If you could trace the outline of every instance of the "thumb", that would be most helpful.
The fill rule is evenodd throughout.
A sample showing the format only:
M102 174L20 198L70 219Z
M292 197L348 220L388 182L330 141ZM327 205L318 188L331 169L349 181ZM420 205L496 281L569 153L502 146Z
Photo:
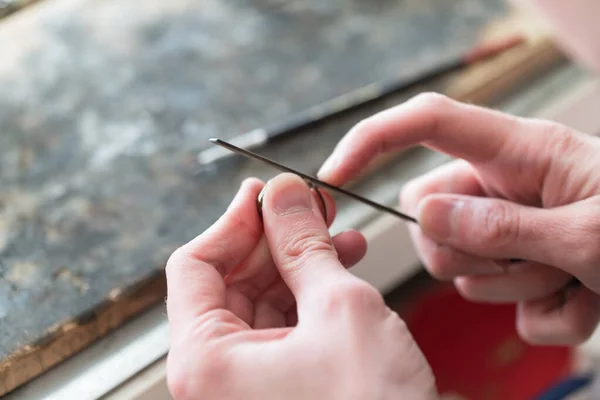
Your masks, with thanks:
M572 211L569 207L561 207L553 209L547 209L524 206L506 200L450 194L434 194L423 198L418 207L417 218L423 233L436 242L481 257L496 259L522 259L555 266L570 271L573 257L573 251L577 251L578 246L574 239L582 236L573 230Z
M340 262L326 225L315 197L305 182L295 175L286 173L278 176L267 183L264 193L262 211L265 235L273 258L283 279L294 295L298 303L301 303L304 293L331 279L338 279L348 273Z

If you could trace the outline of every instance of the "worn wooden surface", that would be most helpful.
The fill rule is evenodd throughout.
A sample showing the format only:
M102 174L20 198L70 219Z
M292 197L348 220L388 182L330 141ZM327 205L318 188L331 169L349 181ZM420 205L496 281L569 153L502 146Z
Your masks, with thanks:
M400 74L410 74L460 53L476 43L491 20L502 17L506 11L502 0L352 1L165 1L132 0L122 1L46 0L0 22L0 261L0 394L5 393L64 359L137 312L164 297L163 268L167 257L176 247L204 230L223 212L242 179L251 175L267 179L276 171L238 158L216 170L196 174L193 161L196 153L208 145L208 136L231 137L364 85ZM349 126L383 106L377 105L265 150L266 154L307 172L314 172Z

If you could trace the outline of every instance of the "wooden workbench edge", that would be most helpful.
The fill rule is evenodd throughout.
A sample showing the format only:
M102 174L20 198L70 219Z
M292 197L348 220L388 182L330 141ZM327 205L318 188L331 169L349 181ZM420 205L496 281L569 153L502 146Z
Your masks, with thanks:
M118 290L113 290L102 304L70 321L48 330L47 334L36 343L25 347L12 354L7 359L0 361L0 396L6 394L81 351L94 342L154 305L164 300L166 295L166 277L163 269L152 274L137 284L122 291Z

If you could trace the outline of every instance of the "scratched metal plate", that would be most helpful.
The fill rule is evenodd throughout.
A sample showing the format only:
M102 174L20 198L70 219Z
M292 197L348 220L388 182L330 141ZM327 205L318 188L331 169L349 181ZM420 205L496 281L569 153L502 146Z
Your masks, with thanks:
M49 0L0 22L0 360L43 337L51 329L87 312L109 297L111 290L126 288L146 277L157 274L174 248L204 230L222 213L241 180L250 174L268 179L275 171L238 159L209 174L192 175L194 153L208 146L208 136L228 138L372 82L412 73L458 54L472 45L488 21L505 13L504 0L328 0L281 1L257 0L102 0ZM306 171L316 170L340 136L360 117L359 112L353 117L328 124L268 150L268 154Z

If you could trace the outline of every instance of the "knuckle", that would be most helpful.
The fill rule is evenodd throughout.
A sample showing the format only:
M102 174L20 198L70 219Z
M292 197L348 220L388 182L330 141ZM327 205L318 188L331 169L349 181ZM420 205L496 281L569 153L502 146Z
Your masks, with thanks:
M196 339L205 340L221 336L232 331L232 327L234 328L238 326L237 321L238 323L237 317L231 311L224 309L216 309L207 312L195 319L195 322L192 328L193 330L193 335Z
M186 246L181 246L174 251L169 257L166 264L165 268L165 272L167 276L171 276L176 268L177 270L181 264L185 262L190 256L185 247Z
M175 339L171 340L167 361L167 385L170 393L175 400L197 399L199 393L212 393L216 395L221 386L217 383L227 379L233 360L229 342L212 340L212 338L219 337L226 333L231 333L232 329L240 329L240 325L236 323L237 317L231 311L220 309L214 309L194 319L194 322L178 333ZM190 347L194 348L194 360L189 359Z
M167 371L166 375L167 385L170 393L174 400L184 400L191 399L191 393L193 393L194 389L190 387L190 382L193 382L192 377L189 377L187 373L184 372L180 369L173 369L172 362L169 362L167 366Z
M580 136L576 135L575 132L566 126L552 121L534 121L547 138L547 144L549 152L552 156L568 154L574 150L582 146L583 142Z
M583 271L589 271L591 268L595 275L595 270L600 262L600 246L597 246L596 241L599 236L597 232L595 234L587 236L595 239L586 243L580 243L577 250L572 253L572 254L576 260L575 264L577 268Z
M454 102L450 98L440 93L434 92L425 92L419 94L412 98L411 102L412 102L418 106L428 110L436 110L441 108L445 108L451 105Z
M231 351L227 351L229 342L209 340L214 334L222 334L221 329L232 321L233 313L217 311L207 313L207 317L201 317L183 333L179 335L179 339L172 341L167 360L167 385L171 394L175 400L197 399L198 393L216 393L219 387L218 382L226 379L230 372L231 358ZM190 347L201 342L200 346L195 345L194 360L189 360Z
M588 138L566 126L552 121L534 121L533 124L544 135L545 141L545 146L543 154L547 154L544 160L544 169L550 174L555 167L559 169L564 168L566 163L572 163L574 157L585 157L585 153L589 151L589 145Z
M561 127L556 125L552 125L552 127L548 129L551 139L549 144L552 148L552 153L556 155L561 154L567 154L575 148L573 147L577 147L577 138L572 133L567 131Z
M363 313L370 313L386 306L382 296L374 287L365 282L358 279L353 279L348 282L336 285L328 290L325 305L327 315L336 315L339 313L345 313L346 310L350 310L354 313L362 314Z
M296 233L281 245L280 253L292 260L311 258L321 254L335 251L330 239L331 238L319 231L306 229Z
M479 241L482 244L498 246L502 246L513 241L519 237L519 216L517 212L506 204L499 202L493 202L485 211L481 225L482 232L475 232L474 239Z
M260 237L263 233L263 229L262 224L255 223L258 219L258 212L253 218L249 218L247 214L239 212L231 214L231 226L235 226L238 229L243 230L247 236L254 238Z
M377 125L376 118L373 116L363 119L354 125L352 129L353 134L362 136L363 135L367 135L371 132L377 131Z
M368 144L370 146L374 146L374 150L378 153L384 152L388 144L386 139L378 134L380 125L379 120L380 113L364 119L354 125L345 139L343 140L347 143L351 142Z
M172 252L167 262L167 264L179 263L180 262L184 259L188 257L189 255L185 247L186 246L180 246Z
M216 346L206 346L200 354L196 354L193 363L186 362L188 356L183 351L178 354L176 358L169 354L167 365L167 385L170 393L175 400L181 400L196 399L199 393L210 393L217 394L218 382L226 380L229 367L222 350Z
M411 101L412 104L418 112L423 114L428 124L427 130L430 136L437 136L444 124L442 120L444 116L448 111L454 105L454 101L442 94L433 92L425 92L427 93L422 93L414 97Z

